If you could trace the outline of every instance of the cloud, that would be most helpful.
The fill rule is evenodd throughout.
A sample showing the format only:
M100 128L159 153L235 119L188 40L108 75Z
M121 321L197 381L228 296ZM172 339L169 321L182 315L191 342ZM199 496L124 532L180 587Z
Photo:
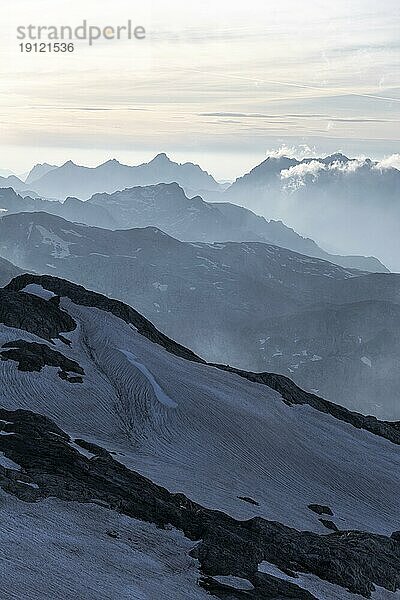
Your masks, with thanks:
M260 113L252 113L230 112L211 112L209 113L200 113L199 116L218 117L244 118L253 118L274 119L279 119L287 115L272 115Z
M275 114L275 115L260 113L230 112L206 112L204 113L199 113L199 116L216 117L227 117L241 119L296 119L319 120L317 121L326 120L339 123L389 123L394 121L392 119L361 117L340 117L317 113L313 114L308 113L300 114L295 114L291 113L285 114Z
M280 176L282 180L287 179L294 177L299 177L303 178L309 175L315 178L321 170L326 170L326 165L316 160L312 160L311 162L301 163L281 171Z
M341 161L335 161L329 165L328 170L335 171L346 174L347 173L353 173L367 164L364 159L353 159L345 162Z
M288 146L284 144L277 149L267 150L267 155L272 158L280 158L285 157L298 159L299 160L316 156L316 148L311 148L306 144L302 144L298 145Z
M354 159L345 161L337 160L329 164L316 160L312 160L308 162L303 162L293 166L280 172L280 178L283 183L283 189L289 191L295 191L304 186L309 182L315 183L319 177L321 172L329 172L344 175L354 173L359 169L368 164L364 159Z
M394 169L400 170L400 153L396 153L386 157L377 163L374 167L376 169L383 170L395 168Z
M295 191L306 185L306 178L309 177L313 182L317 180L320 172L327 169L325 164L313 159L312 162L302 163L281 171L280 176L281 180L285 182L283 188L290 191Z

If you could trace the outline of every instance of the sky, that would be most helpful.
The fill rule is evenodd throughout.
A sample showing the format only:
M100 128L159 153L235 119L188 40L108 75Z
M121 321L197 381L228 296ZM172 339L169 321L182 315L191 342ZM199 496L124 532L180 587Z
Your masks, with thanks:
M163 150L174 160L196 162L222 180L236 178L264 159L272 149L286 146L295 154L328 154L339 150L349 155L380 158L399 152L400 126L400 2L396 0L310 0L304 4L296 0L233 1L153 0L148 2L89 0L5 0L0 27L0 168L22 173L38 162L61 164L67 160L93 166L113 157L128 164L142 163ZM104 40L92 43L77 42L73 53L21 53L15 29L20 25L80 25L85 18L92 25L124 25L128 19L147 30L145 40Z

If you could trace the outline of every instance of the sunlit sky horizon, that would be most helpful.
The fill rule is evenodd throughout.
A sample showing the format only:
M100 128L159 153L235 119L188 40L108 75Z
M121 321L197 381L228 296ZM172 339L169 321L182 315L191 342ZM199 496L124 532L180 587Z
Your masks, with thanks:
M293 0L251 0L240 5L226 0L207 2L153 0L145 4L118 0L111 2L64 0L15 0L8 5L0 26L0 115L1 129L0 168L23 174L39 161L61 164L70 159L79 164L93 166L113 157L129 165L147 161L163 150L177 162L194 161L220 179L233 179L263 160L270 150L285 146L302 149L305 144L316 156L341 151L348 155L380 158L399 152L400 50L399 28L400 4L394 0L379 3L371 0L337 1L311 0L304 5ZM16 29L18 25L80 25L85 18L91 25L123 25L129 19L147 29L147 40L100 41L91 46L79 41L73 54L26 54L19 51Z

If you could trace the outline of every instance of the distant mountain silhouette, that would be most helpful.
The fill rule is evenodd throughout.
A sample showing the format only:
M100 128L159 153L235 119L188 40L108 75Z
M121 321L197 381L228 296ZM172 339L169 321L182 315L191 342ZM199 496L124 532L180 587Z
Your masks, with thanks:
M32 182L37 180L49 172L59 167L56 166L58 165L51 165L47 163L42 163L44 164L37 164L32 168L27 177L25 181L26 185Z
M3 188L12 188L16 191L19 192L28 189L27 185L20 179L16 176L14 175L10 175L5 177L0 177L0 189Z
M61 216L72 221L75 221L89 225L105 227L117 227L117 223L108 212L100 207L96 207L75 198L68 198L64 203L42 199L39 197L24 196L25 192L18 194L11 188L0 189L0 217L9 214L15 214L23 212L39 212L43 211L55 215Z
M314 239L323 246L336 249L344 254L373 254L393 270L400 271L400 238L397 233L400 220L400 171L384 162L380 163L369 159L351 159L339 153L323 158L309 158L301 160L286 157L268 158L245 175L239 178L222 194L216 199L237 203L256 211L270 219L280 219L297 230Z
M0 208L6 214L43 211L79 223L111 229L124 229L153 226L182 241L222 242L229 241L260 241L270 243L311 256L325 259L345 267L360 269L373 272L387 272L386 268L376 259L372 257L331 255L320 248L313 240L304 238L279 221L268 221L246 209L227 203L208 203L198 196L189 199L177 183L131 188L111 194L96 194L89 201L84 202L75 198L67 198L63 203L27 197L24 200L11 189L0 191Z
M118 190L122 190L127 187L176 182L186 189L201 191L202 190L218 190L219 186L212 176L202 170L199 166L189 162L182 164L171 161L165 153L160 153L152 161L136 166L130 166L124 165L113 159L93 168L77 165L70 161L59 167L51 170L35 181L33 186L34 190L45 197L56 198L63 200L69 196L75 196L82 200L86 200L96 193L101 192L111 193Z

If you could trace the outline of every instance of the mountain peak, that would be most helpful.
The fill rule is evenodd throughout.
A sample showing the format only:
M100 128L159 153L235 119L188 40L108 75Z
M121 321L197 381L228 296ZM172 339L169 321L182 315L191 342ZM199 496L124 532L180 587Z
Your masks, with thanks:
M114 159L110 159L99 165L99 167L112 166L120 166L121 164L117 159L113 158Z
M32 169L43 168L56 168L56 165L52 165L46 162L42 163L36 163Z
M35 164L28 174L25 179L25 183L29 184L34 181L45 175L49 172L57 168L57 165L53 165L46 162L40 163Z
M150 162L149 164L160 163L170 163L172 162L165 152L164 152L157 154Z
M339 152L337 152L326 157L321 161L327 163L336 162L348 162L350 159L346 156L343 154Z

